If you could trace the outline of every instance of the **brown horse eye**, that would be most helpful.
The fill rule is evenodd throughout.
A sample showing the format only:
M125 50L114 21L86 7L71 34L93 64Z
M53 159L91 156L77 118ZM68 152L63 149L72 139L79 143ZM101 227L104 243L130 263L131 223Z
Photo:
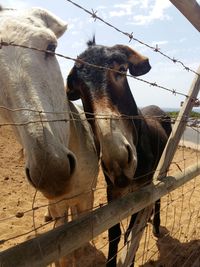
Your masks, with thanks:
M120 66L119 71L122 72L126 72L127 71L125 67L124 66Z

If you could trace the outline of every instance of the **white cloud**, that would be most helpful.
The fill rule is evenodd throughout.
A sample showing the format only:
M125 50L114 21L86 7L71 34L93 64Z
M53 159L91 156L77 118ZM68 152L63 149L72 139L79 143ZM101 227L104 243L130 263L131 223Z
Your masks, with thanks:
M123 3L117 4L116 4L112 7L112 11L109 12L109 16L112 17L121 17L128 16L129 18L130 23L127 24L132 24L143 25L148 24L155 20L159 20L170 19L170 18L166 13L165 11L172 5L170 1L168 0L128 0Z
M118 11L111 11L110 14L111 17L120 17L132 14L129 12L128 14L126 11L122 10Z
M98 6L97 5L96 10L103 10L107 9L107 7L102 5Z
M157 46L161 45L165 45L169 43L169 41L165 40L161 41L153 41L151 44L151 46L154 46L159 45Z
M165 10L169 8L171 5L171 3L167 0L155 0L152 6L148 6L150 7L149 11L147 15L138 15L134 16L134 20L132 23L132 24L143 25L148 24L155 20L161 20L168 19L169 21L170 17L165 13ZM150 2L149 2L145 4L150 4Z
M68 30L79 31L83 29L84 25L84 23L80 18L76 17L77 18L68 18L68 22L69 26L68 25Z
M128 15L132 15L133 13L133 7L137 6L141 1L139 0L128 0L128 1L122 4L115 4L113 7L118 10L112 11L109 12L110 17L120 17Z
M145 8L144 9L148 8L149 4L149 0L143 0L141 4L141 8Z
M17 0L5 0L1 1L2 6L5 7L10 7L18 9L24 9L28 7L30 7L30 3L29 1Z

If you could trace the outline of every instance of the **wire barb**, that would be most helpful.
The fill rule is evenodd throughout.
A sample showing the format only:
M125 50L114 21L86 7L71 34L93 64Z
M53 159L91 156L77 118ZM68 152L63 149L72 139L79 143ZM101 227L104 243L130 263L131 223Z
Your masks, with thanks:
M92 8L92 15L91 15L93 19L94 17L94 21L96 21L97 17L97 11L94 11Z
M125 75L124 72L118 71L114 69L106 67L93 64L86 62L80 59L74 58L57 53L54 53L56 56L71 60L78 63L79 64L84 64L88 66L103 70L106 70ZM161 89L171 92L173 93L171 94L185 96L187 99L189 96L183 93L177 91L173 89L168 88L164 86L159 85L155 82L150 82L138 77L133 76L129 74L126 74L126 76L137 80L150 85L150 86L154 86ZM16 44L12 42L2 42L1 41L0 46L11 46L20 47L26 49L30 49L41 52L46 53L48 52L48 50L40 49L23 45ZM127 33L126 34L127 36Z
M147 47L155 52L157 52L161 54L163 56L170 60L174 63L179 63L186 68L184 69L191 72L192 72L198 76L200 76L200 74L195 71L192 69L186 66L185 65L184 63L179 60L173 60L175 59L162 52L160 48L159 48L157 44L156 47L154 47L138 39L133 37L133 33L127 33L124 31L120 29L108 22L104 20L100 17L96 15L96 11L95 14L92 13L88 10L79 5L73 1L71 0L65 0L67 1L79 8L93 16L94 14L95 18L95 22L97 19L99 20L108 26L114 29L122 34L126 35L130 39L129 42L133 40Z

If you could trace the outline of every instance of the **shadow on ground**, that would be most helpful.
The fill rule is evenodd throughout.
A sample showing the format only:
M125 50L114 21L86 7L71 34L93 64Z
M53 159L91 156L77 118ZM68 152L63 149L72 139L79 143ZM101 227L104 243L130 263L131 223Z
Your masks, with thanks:
M181 267L189 267L193 266L193 264L200 255L200 240L193 240L189 242L182 243L177 239L170 236L169 232L165 227L161 227L161 237L157 239L157 240L156 244L159 252L159 255L158 260L150 260L143 265L141 266L146 267Z

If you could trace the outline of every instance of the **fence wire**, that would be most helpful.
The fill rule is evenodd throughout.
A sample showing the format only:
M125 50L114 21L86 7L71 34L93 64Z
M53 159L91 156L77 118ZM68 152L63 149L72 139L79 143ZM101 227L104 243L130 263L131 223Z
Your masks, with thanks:
M194 70L185 65L182 61L171 57L163 52L161 50L157 44L155 47L148 44L134 37L133 32L129 33L126 32L120 29L108 22L103 19L97 15L97 12L99 11L94 11L92 8L91 11L90 11L82 6L71 0L65 0L68 2L72 4L90 15L94 20L94 21L98 20L102 22L106 25L112 28L118 32L128 37L130 42L133 40L137 42L160 54L164 57L168 59L173 63L178 63L187 71L188 71L192 72L198 76L200 76L200 74L198 73Z
M77 59L64 55L47 50L31 47L24 45L16 44L12 42L6 42L2 40L1 40L0 44L0 48L1 50L3 46L12 46L21 48L34 50L39 52L48 53L52 55L55 55L62 58L72 60L72 61L87 65L88 66L93 67L99 69L103 71L110 71L121 74L147 84L154 87L170 92L175 96L178 95L183 96L187 98L189 97L188 95L176 90L177 89L170 88L160 85L155 82L150 82L144 79L130 75L120 71L115 70L111 68L106 67L93 64L90 63L82 60L81 59ZM198 102L199 104L199 100L197 98L195 99L191 99L191 101ZM198 74L197 72L194 74Z
M0 122L0 145L2 153L0 155L0 185L2 192L0 218L0 249L4 250L51 229L54 227L55 221L63 218L57 218L48 222L44 222L44 215L49 205L46 200L40 193L36 194L34 190L26 180L24 172L24 161L23 157L18 157L18 153L21 148L15 141L9 126L24 126L31 123L40 123L60 121L66 121L56 119L46 120L41 117L41 114L47 114L48 112L22 108L16 109L11 109L7 107L0 107L0 109L5 109L10 112L23 112L24 110L32 112L39 116L39 119L25 122L7 123ZM200 177L197 178L165 196L162 200L161 209L161 237L155 238L152 233L152 223L148 222L136 256L136 266L190 266L195 260L198 254L200 247L200 212L199 207ZM200 155L199 148L199 128L190 125L191 122L189 117L182 119L188 122L188 127L197 133L196 150L187 148L187 141L183 136L181 145L176 154L168 171L171 175L176 171L184 172L185 168L196 160L198 164ZM92 240L91 244L86 247L84 251L84 257L78 262L79 266L97 266L95 267L105 266L108 247L108 242L107 233L103 234ZM130 39L130 41L134 40L160 54L174 63L179 63L185 70L190 71L199 76L199 74L185 65L182 61L170 57L162 52L158 46L153 47L134 37L132 33L127 33L100 18L94 10L91 12L70 0L66 0L92 16L95 20L99 20L108 26L125 35ZM94 209L107 205L106 194L107 187L102 172L100 172L98 182L96 189L91 188L94 192L95 196ZM188 95L173 89L126 74L127 76L156 87L170 92L174 95L180 95L188 98ZM12 46L30 49L45 53L51 53L53 52L12 43L1 40L0 45L0 49L6 46ZM118 253L119 256L124 247L123 239L129 220L128 219L121 221L123 232ZM139 116L136 117L123 115L111 118L116 120L127 119L143 119ZM104 71L116 71L112 69L94 65L81 61L81 63L86 64ZM67 59L80 62L79 60L63 55L56 53L52 53L57 56ZM99 114L92 114L97 118L102 119L107 119L111 117ZM62 112L55 112L54 115L63 114ZM191 101L198 102L198 99L191 99ZM67 216L71 218L73 214L69 213ZM125 73L119 72L124 75ZM59 201L65 201L65 199Z
M200 180L199 177L164 197L161 202L161 226L162 236L158 239L153 236L151 222L148 223L139 247L136 257L136 266L147 266L151 263L153 267L157 264L166 264L163 266L169 266L174 261L177 267L181 264L190 264L196 256L195 252L199 247L200 224L199 217L199 202ZM15 150L15 154L7 155L7 161L5 154L0 159L1 174L0 185L3 189L2 196L2 200L3 206L0 217L1 241L0 246L2 250L22 242L35 236L35 231L40 234L53 228L55 221L44 223L44 215L47 208L48 204L41 194L37 195L34 208L35 226L33 226L32 219L32 201L34 193L34 189L27 183L24 173L24 168L22 159L17 159L17 155L19 147L17 143L14 147L15 140L10 129L1 126L0 130L1 136L0 147L9 150L9 143ZM107 233L103 234L93 240L93 241L85 250L85 265L83 266L104 266L107 253L108 245ZM199 160L200 152L181 146L178 151L169 170L169 175L177 171L184 172L185 167ZM94 209L101 207L107 204L106 197L106 185L102 173L100 173L99 182L95 191L95 198ZM124 247L123 240L126 228L128 223L128 219L121 222L123 232L118 253L119 257ZM1 175L7 170L10 174ZM88 259L90 257L90 264L87 265ZM16 166L18 166L18 175L16 172ZM4 142L7 137L6 147ZM165 247L165 255L162 254ZM193 250L189 249L192 244ZM15 214L13 217L9 214ZM10 161L15 158L13 162Z

